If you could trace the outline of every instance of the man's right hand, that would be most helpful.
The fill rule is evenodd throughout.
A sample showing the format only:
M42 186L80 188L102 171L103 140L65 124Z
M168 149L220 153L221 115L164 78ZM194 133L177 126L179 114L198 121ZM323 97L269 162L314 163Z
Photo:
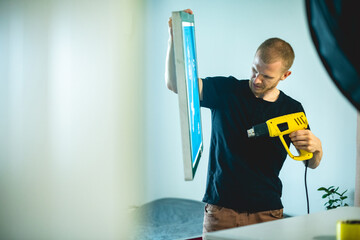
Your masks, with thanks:
M185 12L191 14L193 14L193 11L190 9L184 9L186 10L182 10Z

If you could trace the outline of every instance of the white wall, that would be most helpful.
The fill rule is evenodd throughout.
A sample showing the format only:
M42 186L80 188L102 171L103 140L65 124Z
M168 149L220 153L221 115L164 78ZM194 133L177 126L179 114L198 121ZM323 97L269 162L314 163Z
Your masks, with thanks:
M199 73L200 77L220 75L232 75L240 79L248 78L255 50L264 39L276 36L284 39L292 44L296 55L295 62L292 68L293 74L285 81L279 84L279 88L292 97L302 102L307 114L312 131L322 140L324 153L321 165L317 170L308 170L308 183L311 212L322 211L324 202L321 198L321 193L316 191L317 187L334 185L349 190L350 199L349 204L353 203L355 175L356 129L356 111L340 93L327 74L317 54L309 33L306 17L305 2L300 0L289 1L285 0L268 1L264 0L246 1L169 1L149 0L147 5L146 32L147 49L146 68L146 108L147 112L146 155L146 201L164 197L180 197L201 200L205 190L211 127L210 110L202 109L202 117L204 137L204 152L194 181L186 183L183 179L180 127L177 96L165 88L164 80L164 65L168 38L167 23L172 11L191 8L195 14ZM306 214L306 206L304 184L304 165L288 158L281 173L284 186L283 201L286 213L294 215Z
M60 1L0 1L0 225L0 239L128 239L132 221L128 217L129 206L139 204L142 195L143 123L143 56L143 5L141 1Z

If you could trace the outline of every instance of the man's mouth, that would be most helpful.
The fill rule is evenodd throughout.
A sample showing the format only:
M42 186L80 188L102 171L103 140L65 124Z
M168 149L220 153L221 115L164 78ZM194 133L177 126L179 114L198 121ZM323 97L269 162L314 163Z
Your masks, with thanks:
M256 89L261 89L262 88L261 85L257 85L253 84L253 88Z

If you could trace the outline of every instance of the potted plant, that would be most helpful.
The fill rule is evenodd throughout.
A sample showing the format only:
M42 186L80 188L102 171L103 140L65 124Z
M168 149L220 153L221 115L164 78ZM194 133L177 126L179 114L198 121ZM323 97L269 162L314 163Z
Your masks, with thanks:
M316 190L320 191L324 191L325 192L322 197L323 199L327 198L328 200L324 205L328 211L330 209L336 209L334 208L345 206L349 206L348 204L343 201L348 198L348 197L344 195L347 191L347 190L341 193L338 192L339 188L340 187L335 188L334 186L330 186L329 188L321 187Z

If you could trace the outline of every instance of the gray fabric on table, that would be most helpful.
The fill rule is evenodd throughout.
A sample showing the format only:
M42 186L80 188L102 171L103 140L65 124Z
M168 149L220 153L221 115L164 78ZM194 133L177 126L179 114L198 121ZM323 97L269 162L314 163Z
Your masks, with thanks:
M198 201L176 198L162 198L143 205L140 207L134 210L133 215L139 220L135 228L134 239L146 240L161 239L183 239L202 235L202 229L205 203Z

